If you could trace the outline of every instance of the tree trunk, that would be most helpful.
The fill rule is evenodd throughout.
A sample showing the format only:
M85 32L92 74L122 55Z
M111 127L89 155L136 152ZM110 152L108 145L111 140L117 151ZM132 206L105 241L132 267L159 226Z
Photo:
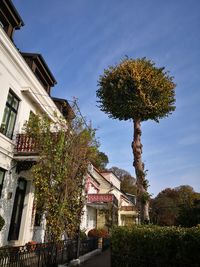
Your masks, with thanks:
M136 177L137 181L137 206L139 210L141 223L148 223L149 221L149 201L147 198L147 188L144 187L145 177L144 167L144 163L142 161L142 154L141 133L141 123L140 119L136 119L133 121L134 125L134 136L132 144L134 159L133 165L135 168Z

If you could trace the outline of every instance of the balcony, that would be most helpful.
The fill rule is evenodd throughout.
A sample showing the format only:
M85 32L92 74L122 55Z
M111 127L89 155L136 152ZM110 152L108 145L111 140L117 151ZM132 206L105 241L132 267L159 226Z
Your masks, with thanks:
M112 194L88 194L87 203L88 204L98 204L96 205L106 204L110 203L116 206L118 206L118 201L116 197Z
M37 156L38 154L37 147L37 143L34 138L34 137L29 136L25 134L17 134L16 138L15 155L16 156Z
M136 208L133 206L121 206L120 210L123 211L136 211Z
M123 221L124 219L125 221L125 217L131 218L135 218L139 215L138 214L137 210L135 206L121 206L119 210L119 213Z

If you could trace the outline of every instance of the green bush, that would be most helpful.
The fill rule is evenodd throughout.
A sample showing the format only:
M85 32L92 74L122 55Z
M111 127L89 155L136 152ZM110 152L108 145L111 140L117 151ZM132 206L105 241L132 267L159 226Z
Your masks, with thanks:
M5 223L5 221L1 215L0 216L0 231L1 231Z
M82 240L86 240L87 239L87 235L84 231L80 231L80 239Z
M112 230L111 238L112 260L112 267L131 267L135 266L140 267L200 267L200 227L192 228L148 226L135 226L133 227L117 227Z

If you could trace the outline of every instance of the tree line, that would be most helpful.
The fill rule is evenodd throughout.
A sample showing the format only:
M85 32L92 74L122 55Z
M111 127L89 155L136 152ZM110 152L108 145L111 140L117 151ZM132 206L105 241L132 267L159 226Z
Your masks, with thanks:
M165 226L171 226L176 225L174 226L192 227L200 224L200 193L194 191L192 187L188 185L183 185L173 188L167 188L163 190L153 199L151 199L150 208L151 206L150 213L151 222L158 225Z

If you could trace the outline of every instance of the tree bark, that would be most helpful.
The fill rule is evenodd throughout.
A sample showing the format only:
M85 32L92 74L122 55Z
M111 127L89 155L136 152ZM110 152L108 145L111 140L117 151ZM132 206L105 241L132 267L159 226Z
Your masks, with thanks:
M141 133L141 123L140 119L136 119L133 121L134 127L134 135L132 145L133 152L134 158L133 166L135 167L136 178L137 182L137 206L140 213L140 217L141 223L148 223L149 221L149 200L145 199L145 196L147 196L147 191L145 187L144 188L145 175L144 168L144 164L142 161L142 154Z

